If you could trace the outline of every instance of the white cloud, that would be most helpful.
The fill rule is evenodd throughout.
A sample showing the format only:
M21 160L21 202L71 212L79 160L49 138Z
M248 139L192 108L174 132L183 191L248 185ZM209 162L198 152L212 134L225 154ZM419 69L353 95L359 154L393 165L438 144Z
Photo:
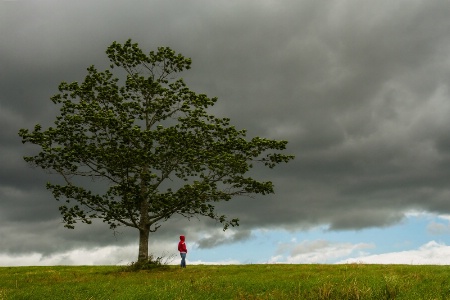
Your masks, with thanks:
M39 253L34 253L15 255L0 253L0 266L41 266L64 265L126 265L135 260L138 250L135 244L124 246L111 246L91 248L81 248L63 252L56 253L51 255L43 255ZM153 247L156 256L162 256L162 262L171 265L176 265L180 262L178 253L169 253L163 249L168 249L168 245L163 244L158 247ZM241 264L240 260L230 259L220 261L204 261L200 260L192 261L187 256L187 263L191 265L230 265Z
M4 253L0 253L0 266L39 266L62 265L126 265L136 260L138 249L138 245L133 244L125 246L110 246L90 248L80 248L63 252L59 252L51 255L45 255L38 253L33 253L14 255ZM170 264L176 264L178 256L174 253L170 253L163 249L169 249L169 244L161 243L156 247L152 245L152 253L158 257L162 257L163 262Z
M137 250L137 246L129 246L121 247L115 246L99 247L91 249L83 248L73 250L65 252L61 252L46 256L38 253L24 254L18 255L0 254L0 265L5 266L29 266L66 265L120 265L129 263L136 256Z
M439 215L427 212L413 212L405 214L407 217L424 218L430 221L426 228L428 233L433 235L437 235L450 234L450 215L446 214L439 214Z
M412 218L425 216L429 215L429 213L424 211L413 210L409 210L404 213L405 217Z
M435 241L431 241L419 247L417 250L412 250L396 252L365 256L361 256L340 261L337 263L356 263L379 264L403 264L426 265L445 265L450 264L450 247L442 243L438 243Z
M276 252L276 255L270 258L269 263L329 263L334 260L354 254L363 255L365 254L364 249L373 248L375 245L364 243L353 244L351 243L336 243L324 240L315 240L313 241L304 241L297 244L291 243L286 243L280 244ZM289 253L286 255L282 255L285 253Z
M427 232L432 235L437 235L450 234L450 215L446 214L436 214L424 211L409 211L404 214L408 218L422 219L429 220L429 222L426 228Z
M424 219L434 219L436 218L444 220L450 221L450 215L446 214L438 214L425 211L414 210L410 210L404 213L405 217L409 218Z
M198 240L195 242L195 246L200 249L204 249L213 248L225 244L230 244L238 242L247 240L251 238L251 231L247 230L236 230L230 229L224 232L221 228L213 230L208 233L204 233L200 235Z
M450 224L445 224L433 221L427 225L427 231L431 234L437 235L442 234L449 234L450 232Z
M210 262L198 260L196 261L189 261L187 258L187 264L196 265L235 265L240 264L242 263L237 260L229 259L231 260L218 261ZM173 262L172 264L174 264Z
M438 215L438 218L446 220L450 222L450 215Z

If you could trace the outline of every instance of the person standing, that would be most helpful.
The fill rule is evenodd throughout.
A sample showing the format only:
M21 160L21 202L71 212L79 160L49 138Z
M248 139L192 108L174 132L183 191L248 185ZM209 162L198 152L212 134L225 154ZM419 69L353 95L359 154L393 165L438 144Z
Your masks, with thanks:
M181 268L186 268L186 261L185 261L187 253L188 252L187 249L185 242L185 236L181 235L180 238L180 240L178 244L178 251L180 252L181 260Z

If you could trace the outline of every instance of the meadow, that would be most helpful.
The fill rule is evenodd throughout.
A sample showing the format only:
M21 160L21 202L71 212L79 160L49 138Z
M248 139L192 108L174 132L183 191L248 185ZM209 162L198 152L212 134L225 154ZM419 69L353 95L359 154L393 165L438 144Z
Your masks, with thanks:
M450 266L383 265L350 264L336 265L240 265L208 266L204 265L190 266L183 270L176 266L167 266L157 269L134 272L126 271L122 266L61 266L39 267L0 267L0 299L175 299L410 299L450 299Z

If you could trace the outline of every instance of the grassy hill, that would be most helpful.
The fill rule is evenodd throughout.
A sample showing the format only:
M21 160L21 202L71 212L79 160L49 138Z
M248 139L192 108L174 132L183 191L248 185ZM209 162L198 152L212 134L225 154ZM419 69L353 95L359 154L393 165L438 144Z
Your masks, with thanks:
M9 299L213 299L394 299L450 299L450 267L445 266L379 265L349 264L347 265L237 265L215 266L189 266L185 269L173 266L148 271L128 272L118 266L63 266L41 267L0 267L0 300Z

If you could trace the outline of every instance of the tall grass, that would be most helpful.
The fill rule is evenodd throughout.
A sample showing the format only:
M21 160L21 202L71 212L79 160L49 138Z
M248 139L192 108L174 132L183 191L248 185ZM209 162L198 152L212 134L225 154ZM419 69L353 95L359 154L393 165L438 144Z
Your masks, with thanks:
M364 299L450 299L450 267L446 266L373 265L350 264L348 265L238 265L216 266L189 266L185 270L175 266L147 271L127 272L123 267L107 266L93 266L17 267L0 267L0 299L183 299Z

